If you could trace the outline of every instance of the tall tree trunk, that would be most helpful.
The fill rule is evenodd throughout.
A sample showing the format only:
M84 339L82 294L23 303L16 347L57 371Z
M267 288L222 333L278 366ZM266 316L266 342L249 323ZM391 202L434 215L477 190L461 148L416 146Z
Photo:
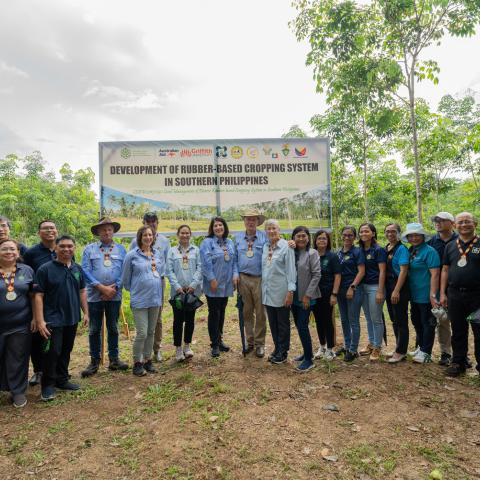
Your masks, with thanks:
M362 149L363 157L363 185L364 207L364 220L368 222L369 220L368 204L368 200L367 193L368 195L367 176L367 157L366 152L365 129L365 120L366 119L362 118L363 138L363 145Z
M417 210L417 218L419 223L422 223L423 219L422 208L422 197L420 179L420 167L418 151L418 142L416 121L415 108L415 96L414 83L415 81L414 74L416 59L412 61L408 84L409 98L410 120L412 131L412 141L414 160L414 166Z

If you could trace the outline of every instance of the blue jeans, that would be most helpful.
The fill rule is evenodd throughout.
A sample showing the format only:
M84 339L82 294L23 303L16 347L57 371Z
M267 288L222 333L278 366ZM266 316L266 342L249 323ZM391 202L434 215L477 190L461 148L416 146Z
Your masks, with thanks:
M360 313L363 297L363 288L360 284L355 290L353 300L347 300L346 296L347 288L342 288L339 292L337 298L341 319L344 341L344 348L353 353L357 353L360 336L360 320L359 322Z
M302 306L298 306L293 304L291 307L294 320L302 345L304 353L304 357L305 361L310 362L313 357L313 351L311 338L309 328L309 321L311 309L309 307L306 311Z
M102 301L98 302L89 302L88 306L90 322L89 323L89 334L90 356L96 359L100 359L101 355L101 335L103 316L105 312L106 322L106 327L108 334L108 353L110 359L118 358L119 354L118 349L118 320L121 303L121 301Z
M362 306L365 314L367 326L369 342L374 348L381 348L384 334L384 323L382 314L384 301L380 305L376 301L376 294L378 290L378 284L363 284L363 299Z

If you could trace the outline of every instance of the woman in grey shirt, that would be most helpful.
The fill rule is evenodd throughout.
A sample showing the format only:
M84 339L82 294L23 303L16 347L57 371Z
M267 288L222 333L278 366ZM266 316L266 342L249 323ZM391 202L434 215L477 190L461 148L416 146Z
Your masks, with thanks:
M294 319L304 352L302 355L297 356L294 360L300 362L295 369L300 372L306 372L314 367L313 358L312 342L309 330L309 320L312 307L320 296L319 283L321 274L320 259L317 250L310 247L310 233L307 227L299 226L292 231L292 238L295 242L295 258L297 274L296 289L293 300L292 311Z

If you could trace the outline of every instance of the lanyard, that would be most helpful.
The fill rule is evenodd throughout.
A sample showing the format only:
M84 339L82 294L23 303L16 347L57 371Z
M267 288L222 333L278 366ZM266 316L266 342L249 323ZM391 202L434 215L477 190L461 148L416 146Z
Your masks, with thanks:
M226 262L230 260L230 256L228 252L227 246L224 240L222 238L222 242L218 241L220 248L222 248L224 255L224 261L226 261Z
M14 269L8 276L2 272L0 272L0 276L1 276L5 283L7 288L7 292L13 292L14 290L14 286L16 271L17 271L16 266Z
M459 250L461 258L462 257L466 257L473 247L478 240L478 236L476 234L475 236L465 251L463 249L461 245L460 240L461 239L457 238L456 242L458 250Z
M188 255L189 247L184 251L183 250L179 244L178 248L179 252L182 257L182 268L184 269L188 269L189 263Z

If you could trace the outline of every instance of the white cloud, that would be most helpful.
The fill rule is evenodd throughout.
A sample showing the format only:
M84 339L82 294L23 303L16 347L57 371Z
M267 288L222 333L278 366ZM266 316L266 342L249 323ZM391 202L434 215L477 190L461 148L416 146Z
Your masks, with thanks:
M29 76L26 72L15 66L7 64L4 60L0 60L0 70L6 73L10 74L24 78L28 78Z

